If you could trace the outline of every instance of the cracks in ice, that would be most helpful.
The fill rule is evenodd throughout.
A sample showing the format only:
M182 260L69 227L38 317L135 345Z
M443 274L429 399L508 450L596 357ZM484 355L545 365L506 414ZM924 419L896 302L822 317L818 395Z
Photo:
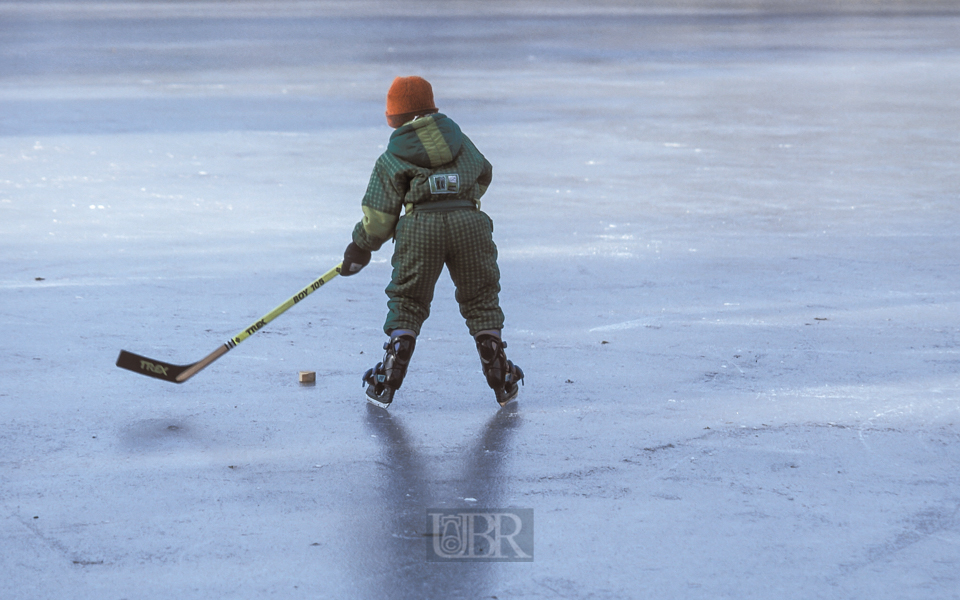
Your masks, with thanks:
M34 517L30 520L18 514L14 516L22 525L51 550L69 560L72 564L82 566L103 565L105 561L101 559L92 559L79 554L73 551L55 537L44 534L36 523L39 517Z
M864 568L886 560L911 547L943 532L955 530L960 526L960 501L953 499L951 504L931 507L915 513L909 518L905 520L904 530L884 542L865 549L863 558L857 561L839 565L841 576L850 575Z

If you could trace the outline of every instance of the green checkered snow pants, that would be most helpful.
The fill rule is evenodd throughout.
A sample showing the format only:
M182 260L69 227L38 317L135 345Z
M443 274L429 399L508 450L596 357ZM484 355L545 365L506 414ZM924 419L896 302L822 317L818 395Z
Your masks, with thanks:
M503 328L504 316L499 304L500 276L497 260L497 248L492 239L493 223L487 215L479 210L463 209L447 212L414 211L400 218L395 231L395 247L392 259L392 279L386 290L389 312L383 329L387 334L396 329L409 329L419 334L422 324L428 317L436 283L445 264L456 287L456 299L471 335L483 330Z

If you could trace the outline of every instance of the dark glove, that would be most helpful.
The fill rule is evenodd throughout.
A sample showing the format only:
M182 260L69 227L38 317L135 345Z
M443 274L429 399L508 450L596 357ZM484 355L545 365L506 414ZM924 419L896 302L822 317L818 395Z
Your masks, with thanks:
M341 276L349 276L358 273L362 268L368 264L371 258L371 252L363 249L358 246L352 241L346 248L344 252L344 256L340 272Z

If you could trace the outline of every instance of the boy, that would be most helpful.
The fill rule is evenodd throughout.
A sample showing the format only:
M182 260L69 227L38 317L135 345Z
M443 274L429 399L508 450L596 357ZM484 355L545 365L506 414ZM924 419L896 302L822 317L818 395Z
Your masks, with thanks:
M497 250L492 238L493 223L479 208L479 200L492 180L492 167L455 122L437 111L430 82L416 76L395 78L387 94L386 120L394 130L386 151L377 160L362 202L363 218L354 228L351 242L345 250L340 275L349 276L359 272L387 239L395 238L392 279L386 290L389 311L383 328L389 339L383 360L363 375L368 401L384 408L389 406L406 373L422 323L428 316L435 285L445 264L456 287L456 298L479 353L484 374L501 407L517 396L524 372L506 358L500 332L505 320L497 299L500 290Z

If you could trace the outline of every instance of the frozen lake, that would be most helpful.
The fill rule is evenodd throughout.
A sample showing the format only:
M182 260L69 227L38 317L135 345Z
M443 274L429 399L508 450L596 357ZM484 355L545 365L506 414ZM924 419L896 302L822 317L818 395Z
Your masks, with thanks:
M952 2L692 2L197 2L5 2L0 5L0 328L0 598L596 598L960 598L960 9ZM390 245L358 277L336 279L181 387L115 368L120 348L179 364L198 360L341 260L374 161L385 146L384 97L395 75L429 78L442 111L456 119L494 165L494 181L482 205L496 224L510 357L528 374L518 402L498 411L444 275L402 391L388 413L365 405L360 377L381 358ZM428 509L532 508L536 521L533 562L428 562ZM316 386L298 384L300 370L317 371Z

